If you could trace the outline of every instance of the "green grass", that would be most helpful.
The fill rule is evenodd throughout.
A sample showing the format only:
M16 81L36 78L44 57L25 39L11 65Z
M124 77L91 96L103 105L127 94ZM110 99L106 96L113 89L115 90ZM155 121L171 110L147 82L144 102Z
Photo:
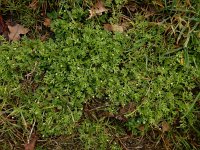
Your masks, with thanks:
M18 42L10 43L1 38L0 53L0 107L1 111L0 120L0 135L1 149L21 148L21 143L26 143L32 133L38 133L39 139L36 149L53 148L68 149L73 146L77 149L122 149L126 147L124 137L133 136L128 138L136 143L135 147L140 146L137 139L133 140L133 137L142 138L143 145L156 146L149 141L159 142L160 147L180 149L198 149L200 131L199 124L200 67L199 16L199 3L191 1L191 6L187 5L182 1L168 2L162 0L163 8L157 5L156 1L136 2L138 13L127 14L123 7L131 4L125 1L114 0L116 2L106 2L106 6L110 11L88 20L88 8L94 4L86 0L84 4L80 1L60 1L58 10L46 14L52 19L51 31L55 34L46 41L24 37ZM12 10L16 11L16 20L28 27L43 20L36 20L42 10L42 5L35 10L36 18L31 18L30 13L23 14L34 10L22 10L23 7L28 5L31 1L14 1L8 1L3 5L8 7L4 10L5 14ZM103 23L122 23L122 19L126 14L130 27L124 33L110 32L103 29ZM146 18L144 13L149 13L148 7L153 5L156 9L156 15ZM127 110L123 113L120 111L131 103L135 104L134 110ZM161 124L165 121L170 125L170 129L164 133ZM22 17L28 17L34 20L24 23ZM48 5L47 10L53 10L56 4ZM49 142L54 140L56 144ZM150 134L151 140L147 139Z

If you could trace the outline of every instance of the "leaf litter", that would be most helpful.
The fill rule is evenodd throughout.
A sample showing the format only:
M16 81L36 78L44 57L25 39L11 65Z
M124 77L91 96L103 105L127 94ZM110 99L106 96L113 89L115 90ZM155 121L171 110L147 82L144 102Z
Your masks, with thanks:
M10 41L16 41L20 40L21 36L20 38L20 35L24 35L28 33L29 31L29 29L24 27L25 26L19 25L21 24L16 24L13 26L12 27L9 23L8 26L9 32L8 36Z
M45 18L43 24L44 26L49 27L50 27L51 21L51 19L47 18Z
M168 132L170 129L170 125L165 121L164 121L160 124L162 124L162 130L163 134L164 132Z
M99 0L100 1L96 1L98 2L89 10L90 14L89 18L87 19L90 19L95 16L98 15L102 15L102 13L108 11L108 9L106 9L103 2Z

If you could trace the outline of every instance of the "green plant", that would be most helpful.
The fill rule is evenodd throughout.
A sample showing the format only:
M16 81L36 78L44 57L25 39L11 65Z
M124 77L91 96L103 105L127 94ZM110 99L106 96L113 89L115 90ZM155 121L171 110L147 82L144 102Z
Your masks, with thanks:
M177 37L165 38L166 24L156 24L148 21L143 15L135 14L134 19L130 20L131 28L122 33L114 32L109 32L103 29L102 24L109 20L109 15L105 13L101 17L87 20L88 14L85 10L88 6L81 7L82 2L74 1L63 2L63 0L60 4L60 10L59 14L53 13L48 14L53 20L51 25L51 29L54 33L54 37L43 42L37 39L33 40L23 37L21 41L17 42L9 43L1 38L0 53L0 108L2 112L0 124L0 135L6 141L11 141L17 143L22 142L29 137L32 132L37 132L41 137L46 138L54 136L69 135L79 134L79 138L84 144L85 149L89 149L101 147L101 149L107 148L120 149L117 138L125 128L136 135L144 135L150 128L159 128L161 122L165 121L174 128L170 130L168 136L172 138L171 131L180 129L184 136L183 140L179 134L175 140L177 147L190 148L187 137L190 132L194 132L199 136L198 128L200 76L199 68L200 64L199 57L200 47L198 34L199 26L192 26L196 28L192 32L186 46L178 46L174 44L177 40ZM84 104L91 102L94 99L106 104L103 111L109 113L98 118L98 113L92 115L96 119L91 119L85 115ZM128 111L123 114L126 122L121 121L118 115L121 107L122 108L130 103L134 103L136 107L134 111ZM113 8L109 2L106 3L107 7L111 7L116 10L121 8L125 1L114 1L118 4ZM144 126L144 131L139 130L139 126ZM113 129L116 136L113 140ZM167 6L166 11L171 10Z

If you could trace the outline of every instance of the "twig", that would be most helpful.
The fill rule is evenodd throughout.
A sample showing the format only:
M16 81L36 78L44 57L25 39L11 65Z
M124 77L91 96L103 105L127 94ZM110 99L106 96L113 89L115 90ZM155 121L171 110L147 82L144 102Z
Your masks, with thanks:
M118 136L117 139L122 146L122 147L124 150L128 150L128 149L124 144Z
M35 120L34 120L30 133L27 141L28 145L30 143L31 135L32 137L33 130L35 126Z

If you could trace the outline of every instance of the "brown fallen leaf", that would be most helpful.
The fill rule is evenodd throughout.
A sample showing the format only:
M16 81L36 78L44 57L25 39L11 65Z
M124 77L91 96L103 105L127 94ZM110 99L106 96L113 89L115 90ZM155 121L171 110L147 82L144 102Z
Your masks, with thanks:
M15 26L8 25L8 28L10 33L8 35L10 41L15 41L20 40L21 36L20 38L21 33L23 35L28 33L29 31L29 29L28 28L24 28L22 25L18 24L14 25Z
M50 27L51 21L49 18L45 18L43 24L44 26L49 27Z
M30 142L25 144L25 146L24 144L25 150L34 150L35 148L36 142L38 138L35 134L31 136L33 137L32 138Z
M104 3L100 0L89 10L90 14L90 15L88 19L90 19L95 16L98 15L102 15L102 13L107 11L107 10L104 5Z
M124 27L116 24L111 25L113 24L104 24L104 29L108 31L119 32L123 32L124 31Z
M160 124L162 124L162 131L163 133L169 131L170 129L170 125L165 121L164 121Z

